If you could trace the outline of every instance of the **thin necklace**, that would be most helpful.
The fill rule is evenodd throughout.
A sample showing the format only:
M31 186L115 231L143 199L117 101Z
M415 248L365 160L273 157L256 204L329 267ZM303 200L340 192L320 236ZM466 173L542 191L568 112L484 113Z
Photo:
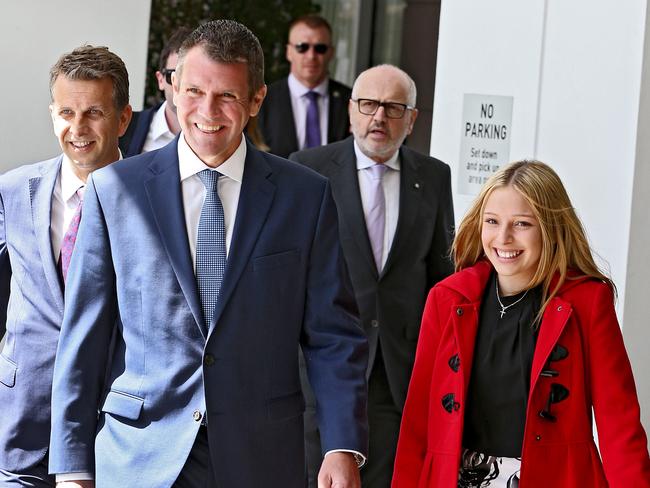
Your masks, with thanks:
M512 303L506 306L504 306L500 298L499 293L498 283L498 279L495 277L496 292L496 296L499 304L501 308L500 312L500 318L503 318L507 310L522 301L526 296L529 290L526 290L526 291L519 299Z

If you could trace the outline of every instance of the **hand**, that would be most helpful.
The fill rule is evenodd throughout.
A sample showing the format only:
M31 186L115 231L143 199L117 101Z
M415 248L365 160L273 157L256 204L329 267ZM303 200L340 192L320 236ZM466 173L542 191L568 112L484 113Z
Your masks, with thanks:
M346 452L333 452L328 454L324 457L318 477L318 488L360 488L360 476L356 461L352 453Z
M56 488L95 488L95 484L94 480L81 480L79 481L64 481L56 483Z

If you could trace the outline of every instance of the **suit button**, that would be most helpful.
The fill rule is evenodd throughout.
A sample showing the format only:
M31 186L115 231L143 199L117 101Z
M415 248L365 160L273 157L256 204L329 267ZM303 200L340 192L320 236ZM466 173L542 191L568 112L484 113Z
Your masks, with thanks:
M193 419L198 422L201 421L202 417L202 413L198 410L195 410L193 413Z
M457 308L456 312L458 316L462 316L463 314L463 309L459 307L460 308Z
M204 365L209 367L215 364L215 359L213 355L211 354L206 354L204 358Z
M379 327L379 321L375 319L372 319L371 322L371 327L375 328Z
M541 435L536 435L535 439L536 441L540 441L541 439Z

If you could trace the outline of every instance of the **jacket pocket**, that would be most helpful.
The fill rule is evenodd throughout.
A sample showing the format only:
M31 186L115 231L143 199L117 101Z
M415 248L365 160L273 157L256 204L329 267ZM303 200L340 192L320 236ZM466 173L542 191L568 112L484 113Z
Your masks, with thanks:
M0 355L0 382L8 387L14 387L15 383L17 367L15 363L4 357L5 356Z
M299 415L303 413L305 409L305 402L301 390L292 394L269 400L268 409L269 419L273 421L278 421L288 419Z
M111 390L107 396L102 407L102 412L113 414L132 420L137 420L140 416L143 407L144 399L122 392Z
M300 253L299 249L294 249L286 251L258 257L254 258L253 263L253 271L256 272L267 269L271 269L286 266L290 264L299 263Z

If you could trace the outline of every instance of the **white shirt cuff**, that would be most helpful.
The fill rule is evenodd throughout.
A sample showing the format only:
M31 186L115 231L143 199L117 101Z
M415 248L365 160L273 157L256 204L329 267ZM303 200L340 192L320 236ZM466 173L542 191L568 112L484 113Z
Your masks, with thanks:
M362 454L356 451L347 449L335 449L329 451L325 453L325 457L326 456L332 453L339 452L345 452L353 454L354 457L356 461L359 468L363 466L366 462L366 457Z
M87 472L74 472L70 473L61 473L55 475L55 482L73 481L90 480L94 480L94 474Z

